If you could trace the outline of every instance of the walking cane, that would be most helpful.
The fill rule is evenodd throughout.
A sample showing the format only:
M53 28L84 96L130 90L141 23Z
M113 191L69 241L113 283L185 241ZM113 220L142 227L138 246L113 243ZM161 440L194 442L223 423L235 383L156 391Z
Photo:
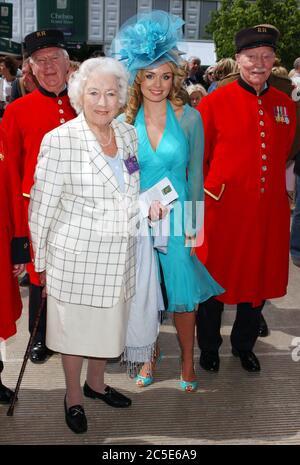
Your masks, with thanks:
M21 383L32 346L36 335L41 315L44 310L45 312L46 297L42 297L41 304L37 312L35 319L33 328L27 347L24 357L21 369L19 375L15 391L11 399L9 408L7 412L7 416L13 416L14 409Z

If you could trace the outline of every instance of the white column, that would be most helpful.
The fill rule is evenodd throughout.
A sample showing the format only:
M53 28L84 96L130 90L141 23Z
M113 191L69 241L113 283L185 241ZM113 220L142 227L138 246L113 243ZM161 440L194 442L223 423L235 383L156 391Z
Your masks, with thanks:
M104 49L105 53L107 53L111 42L115 36L119 28L120 4L120 0L109 0L105 2L104 15L104 40L105 44Z
M36 0L21 0L21 19L22 17L21 25L22 29L21 34L21 39L23 40L26 35L36 30L37 30L37 11Z
M170 13L171 13L178 16L182 17L183 9L183 0L170 0Z
M104 38L104 0L89 0L88 11L88 42L103 42Z
M151 11L152 9L152 0L138 0L137 5L137 9L138 13L146 13Z
M192 1L187 0L185 4L185 19L186 23L185 28L185 40L198 40L199 38L200 20L200 16L201 2L196 0Z

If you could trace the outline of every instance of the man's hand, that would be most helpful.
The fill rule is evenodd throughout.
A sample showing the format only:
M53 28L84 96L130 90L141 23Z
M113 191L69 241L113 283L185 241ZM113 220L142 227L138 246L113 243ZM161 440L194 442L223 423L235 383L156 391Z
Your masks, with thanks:
M185 235L185 245L186 247L190 247L190 254L191 256L195 255L196 239L196 235L193 236Z
M18 277L21 273L23 273L25 269L25 265L23 264L17 264L13 265L13 275L14 277Z

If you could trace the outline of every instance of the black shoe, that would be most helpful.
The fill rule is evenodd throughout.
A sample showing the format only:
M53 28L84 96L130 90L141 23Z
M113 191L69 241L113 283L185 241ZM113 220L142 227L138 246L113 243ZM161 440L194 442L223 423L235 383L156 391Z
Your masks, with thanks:
M258 372L261 370L259 361L255 354L251 351L250 350L246 351L237 351L237 350L233 348L231 353L235 356L240 358L241 364L244 369L249 372Z
M269 330L266 322L262 314L261 314L260 318L259 331L258 336L261 337L267 337L269 334Z
M295 258L291 257L292 259L293 264L298 267L300 267L300 258L296 258L295 256Z
M19 281L19 286L22 287L27 287L31 284L30 283L29 273L26 273Z
M219 366L220 362L219 355L217 351L210 351L202 350L201 353L199 362L201 367L206 370L212 372L216 372L219 370Z
M85 381L83 391L85 396L90 398L103 400L104 402L113 407L120 408L124 408L129 407L132 403L130 399L109 386L106 386L105 390L105 394L102 394L91 389Z
M14 394L14 392L5 386L0 382L0 404L10 404L12 398Z
M86 432L88 428L87 425L87 420L83 407L80 405L76 405L72 406L69 408L67 408L66 401L66 396L64 400L65 418L66 422L69 428L75 433L80 434Z
M32 348L30 354L30 359L32 363L39 364L45 363L53 354L53 351L49 350L44 343L40 342L35 343Z

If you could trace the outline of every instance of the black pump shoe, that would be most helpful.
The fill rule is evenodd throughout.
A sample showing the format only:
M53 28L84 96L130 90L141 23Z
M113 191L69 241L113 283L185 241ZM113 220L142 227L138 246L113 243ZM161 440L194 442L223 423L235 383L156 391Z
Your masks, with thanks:
M105 394L100 393L95 391L90 388L86 382L85 382L83 390L85 396L91 398L95 399L99 399L103 401L109 405L116 408L124 408L129 407L132 403L130 399L109 386L106 386L105 390Z
M87 420L83 407L80 405L75 405L68 408L67 407L66 400L66 396L64 399L65 419L68 426L74 433L79 434L86 432L88 428L87 425Z

